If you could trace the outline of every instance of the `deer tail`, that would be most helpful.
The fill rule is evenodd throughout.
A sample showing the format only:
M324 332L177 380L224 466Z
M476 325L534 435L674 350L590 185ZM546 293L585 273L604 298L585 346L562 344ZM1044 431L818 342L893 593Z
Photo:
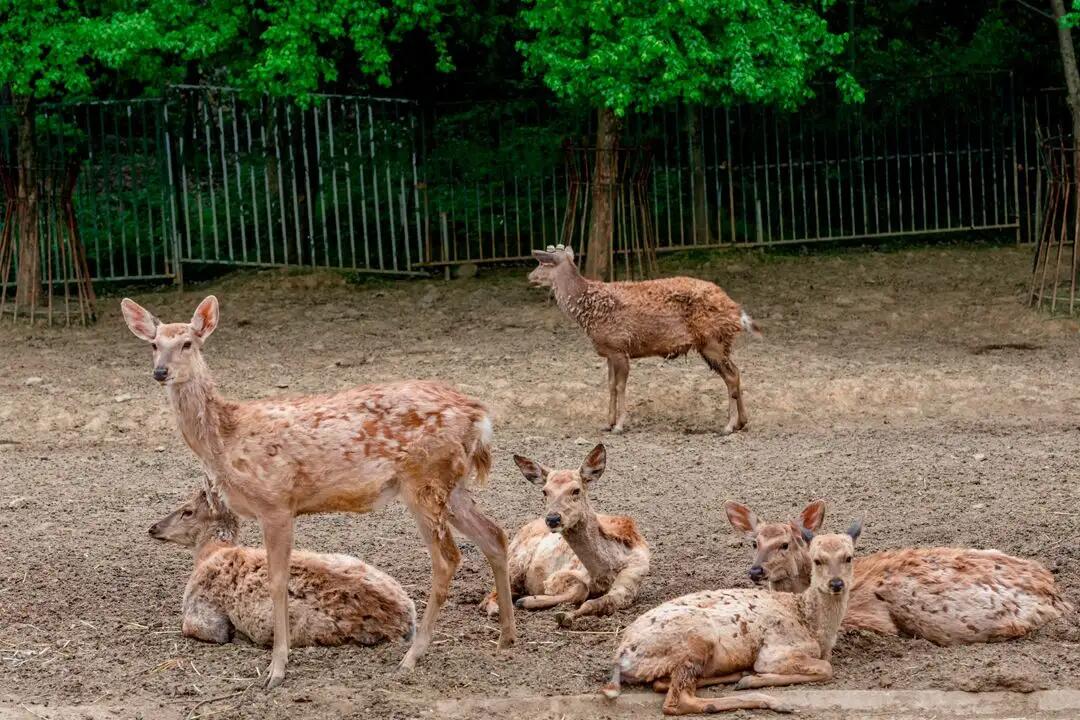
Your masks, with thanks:
M762 338L762 331L756 322L744 309L740 309L740 323L744 331L756 338Z
M486 484L490 474L492 463L491 445L493 434L493 427L491 418L485 410L473 423L472 442L469 451L469 459L471 467L471 473L477 486L482 486Z

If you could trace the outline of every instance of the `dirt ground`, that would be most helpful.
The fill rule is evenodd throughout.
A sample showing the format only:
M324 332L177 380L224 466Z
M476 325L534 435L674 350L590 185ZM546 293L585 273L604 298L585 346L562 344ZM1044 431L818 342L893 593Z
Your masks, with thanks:
M235 398L328 391L362 383L410 377L441 378L490 404L497 418L495 473L480 502L510 532L542 512L542 496L518 474L510 455L516 451L555 466L576 466L598 439L608 445L608 471L592 493L599 511L633 514L652 548L654 567L636 607L562 631L547 612L518 614L519 644L509 652L495 651L496 628L475 607L492 582L482 555L468 543L432 648L412 675L394 671L405 647L294 649L285 686L268 694L259 688L269 652L240 642L214 647L179 636L180 597L192 561L182 549L153 543L145 531L199 483L198 464L176 431L162 391L151 379L150 350L122 324L118 296L101 298L101 321L89 330L0 326L0 706L18 717L54 717L49 708L82 705L85 717L435 717L438 702L592 693L607 677L618 630L647 608L679 594L710 587L746 586L750 550L727 526L721 503L729 497L749 503L762 518L787 518L816 496L829 500L828 526L839 530L854 516L865 516L864 552L915 543L991 547L1041 560L1056 573L1070 600L1080 607L1080 491L1080 339L1076 322L1031 312L1022 302L1031 259L1028 250L965 246L817 255L720 254L696 264L666 260L665 273L685 272L716 281L753 314L767 334L763 341L741 341L735 352L751 422L747 432L721 438L727 402L722 383L698 358L636 361L629 380L630 426L621 437L602 434L606 371L581 332L541 291L526 287L524 268L482 272L475 280L348 283L335 276L268 272L233 276L209 285L134 295L166 321L186 320L203 294L214 292L222 302L222 323L205 351L222 391ZM836 689L1024 690L1080 687L1080 633L1073 615L1020 642L942 649L923 642L844 632L835 651ZM366 516L320 515L299 521L297 547L355 554L398 577L422 608L431 567L413 524L400 504ZM246 527L246 541L259 542L253 526Z

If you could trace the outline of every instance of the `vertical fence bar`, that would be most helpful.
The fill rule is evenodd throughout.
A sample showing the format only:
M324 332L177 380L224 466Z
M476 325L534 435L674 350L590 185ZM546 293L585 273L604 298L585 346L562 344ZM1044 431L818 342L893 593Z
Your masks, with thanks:
M226 143L222 105L219 103L217 108L218 130L220 146L219 148L222 172L222 184L225 206L225 223L230 261L234 260L234 245L232 233L232 226L228 170L228 165L226 157Z

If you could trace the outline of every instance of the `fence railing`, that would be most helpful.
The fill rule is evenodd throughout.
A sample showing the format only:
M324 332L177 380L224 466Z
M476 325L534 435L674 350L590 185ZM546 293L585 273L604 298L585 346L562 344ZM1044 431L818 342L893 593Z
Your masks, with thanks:
M61 167L73 156L83 160L73 201L92 276L99 280L179 278L184 264L323 267L396 274L424 273L437 266L523 259L532 248L561 241L571 183L563 150L565 142L589 143L591 117L553 108L423 107L412 101L325 95L307 108L265 98L251 102L229 88L169 87L161 98L42 107L38 120L38 155L43 165ZM792 113L756 107L674 109L628 118L622 130L622 144L649 148L652 162L645 199L657 250L792 243L985 230L1009 231L1025 242L1037 236L1041 176L1033 129L1050 110L1045 100L1017 95L1007 73L964 78L962 94L956 81L924 80L914 100L890 104L891 89L873 88L866 106L843 107L827 94ZM0 119L0 150L9 163L14 157L14 127ZM578 182L575 198L589 194Z

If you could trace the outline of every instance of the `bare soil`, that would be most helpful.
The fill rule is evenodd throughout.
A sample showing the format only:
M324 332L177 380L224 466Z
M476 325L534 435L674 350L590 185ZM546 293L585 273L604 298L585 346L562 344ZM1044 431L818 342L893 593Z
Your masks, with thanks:
M622 437L602 434L606 371L583 335L542 292L525 286L525 268L484 272L472 280L349 284L337 276L267 272L234 276L208 286L135 295L166 321L185 320L203 295L213 291L222 302L223 321L206 351L223 393L236 398L315 392L405 377L441 378L488 402L496 415L496 471L480 502L510 532L542 512L541 493L522 480L510 457L515 451L557 466L575 466L600 438L609 446L608 472L593 491L599 510L633 514L653 548L653 571L635 608L564 631L547 612L519 614L517 647L497 653L495 627L475 609L492 581L482 555L468 543L432 648L412 675L395 672L404 646L295 650L284 687L268 694L259 689L269 653L243 642L214 647L179 635L180 599L191 561L184 550L151 542L146 527L179 504L199 479L198 464L176 432L161 389L151 380L150 350L125 329L115 296L102 299L100 323L86 330L0 326L0 705L13 717L435 717L439 703L591 693L605 680L618 631L644 610L668 598L706 587L745 586L750 549L728 529L720 504L729 497L747 502L764 518L788 517L816 496L828 499L830 528L865 516L864 551L917 543L991 547L1039 559L1054 571L1073 603L1080 606L1080 527L1076 478L1080 463L1080 338L1076 321L1049 318L1023 306L1031 253L1011 248L956 247L801 257L727 253L683 268L669 258L664 269L714 279L753 314L767 334L763 341L740 341L736 354L751 422L747 432L721 438L727 405L723 384L698 358L636 361L629 378L630 426ZM1080 633L1073 615L1020 642L941 649L924 642L847 632L836 647L834 689L1030 690L1080 687ZM355 554L397 576L421 607L429 584L427 554L403 508L394 505L367 516L326 515L300 520L297 547Z

